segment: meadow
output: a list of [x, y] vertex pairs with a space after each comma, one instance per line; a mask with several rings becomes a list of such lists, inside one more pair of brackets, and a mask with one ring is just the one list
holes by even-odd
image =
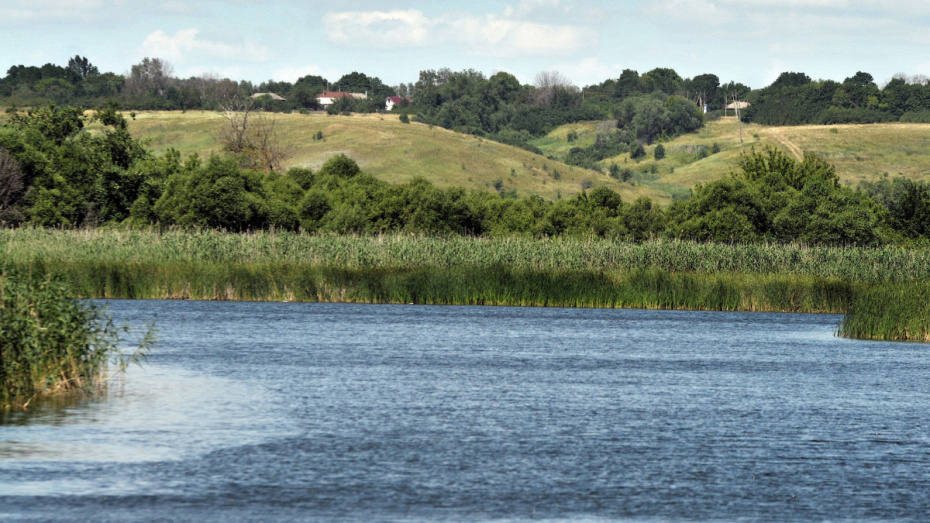
[[[647, 156], [637, 162], [625, 154], [603, 160], [604, 166], [614, 163], [637, 173], [633, 180], [641, 185], [666, 194], [659, 202], [666, 202], [669, 195], [686, 195], [693, 186], [718, 179], [738, 170], [739, 155], [754, 149], [761, 151], [767, 146], [778, 147], [800, 161], [805, 153], [819, 155], [835, 166], [841, 183], [854, 188], [862, 181], [873, 181], [886, 176], [901, 176], [914, 180], [930, 180], [930, 124], [897, 123], [873, 124], [782, 126], [742, 125], [742, 143], [740, 139], [740, 127], [734, 116], [711, 121], [696, 133], [683, 135], [663, 143], [667, 156], [661, 160], [654, 160], [655, 143], [646, 147]], [[546, 154], [560, 158], [573, 146], [585, 147], [594, 143], [599, 122], [586, 122], [561, 126], [543, 138], [531, 142]], [[571, 144], [566, 140], [569, 132], [576, 132], [579, 138]], [[709, 155], [715, 143], [720, 149], [719, 153]]]
[[[635, 162], [626, 153], [600, 162], [605, 168], [612, 163], [634, 171], [634, 177], [625, 183], [604, 174], [558, 161], [573, 147], [585, 147], [593, 144], [601, 122], [584, 122], [565, 125], [530, 143], [552, 159], [489, 140], [419, 123], [402, 124], [395, 114], [327, 115], [323, 114], [275, 114], [280, 131], [293, 146], [293, 154], [285, 166], [319, 168], [329, 157], [343, 152], [358, 162], [364, 171], [390, 183], [402, 183], [420, 175], [440, 187], [456, 186], [494, 191], [496, 185], [521, 195], [536, 194], [548, 199], [573, 196], [581, 192], [583, 186], [607, 186], [621, 194], [625, 202], [646, 195], [662, 206], [688, 194], [693, 186], [718, 179], [736, 171], [739, 156], [755, 147], [759, 152], [769, 145], [780, 148], [799, 160], [806, 153], [817, 154], [835, 165], [842, 184], [854, 187], [861, 181], [872, 181], [887, 176], [902, 176], [915, 180], [926, 180], [930, 171], [930, 124], [896, 123], [883, 124], [774, 127], [743, 123], [740, 141], [740, 127], [734, 116], [709, 121], [702, 130], [662, 142], [667, 152], [663, 160], [654, 160], [655, 143], [646, 147], [647, 157]], [[194, 152], [204, 157], [222, 151], [215, 136], [224, 119], [216, 112], [142, 111], [128, 122], [133, 138], [146, 140], [150, 150], [159, 155], [172, 146], [186, 156]], [[703, 151], [710, 153], [715, 143], [721, 152], [704, 156]], [[577, 133], [577, 140], [567, 141], [570, 132]], [[313, 139], [317, 132], [323, 132], [323, 140]]]
[[[345, 154], [355, 160], [364, 171], [390, 183], [405, 183], [419, 175], [439, 187], [457, 187], [486, 190], [515, 190], [518, 195], [536, 194], [548, 199], [574, 196], [582, 191], [582, 186], [602, 185], [610, 187], [620, 193], [627, 202], [641, 196], [662, 199], [664, 194], [646, 187], [626, 184], [595, 171], [571, 166], [515, 147], [421, 123], [402, 124], [396, 114], [355, 114], [350, 116], [318, 114], [273, 114], [279, 136], [293, 147], [291, 156], [285, 163], [285, 168], [309, 167], [315, 170], [335, 154]], [[203, 157], [222, 151], [217, 139], [217, 130], [226, 122], [218, 112], [139, 112], [128, 123], [132, 137], [146, 141], [148, 150], [159, 155], [171, 147], [185, 156], [196, 153]], [[314, 138], [321, 131], [323, 139]]]

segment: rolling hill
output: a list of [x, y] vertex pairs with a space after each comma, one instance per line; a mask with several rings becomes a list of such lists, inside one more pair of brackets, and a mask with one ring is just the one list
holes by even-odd
[[[915, 180], [930, 180], [930, 124], [912, 124], [904, 123], [779, 127], [770, 127], [743, 123], [741, 145], [739, 124], [733, 116], [710, 122], [697, 133], [685, 135], [664, 143], [666, 159], [655, 161], [653, 155], [656, 143], [647, 147], [647, 157], [636, 163], [626, 154], [604, 160], [601, 164], [615, 163], [636, 173], [633, 179], [654, 190], [673, 195], [685, 195], [691, 187], [717, 179], [736, 170], [740, 154], [754, 149], [761, 151], [767, 146], [779, 147], [799, 160], [808, 152], [821, 156], [836, 166], [841, 183], [854, 187], [861, 181], [871, 181], [884, 176], [903, 176]], [[561, 157], [573, 146], [590, 146], [595, 140], [598, 122], [585, 122], [562, 126], [545, 137], [532, 142], [547, 155]], [[702, 157], [701, 150], [710, 153], [716, 142], [721, 152]], [[566, 137], [573, 130], [579, 138], [570, 144]]]
[[[642, 195], [660, 202], [669, 200], [666, 192], [636, 183], [624, 183], [592, 170], [573, 167], [521, 149], [484, 139], [418, 123], [402, 124], [396, 115], [369, 115], [335, 116], [297, 113], [275, 115], [278, 134], [293, 145], [294, 153], [286, 163], [287, 167], [304, 166], [318, 169], [332, 155], [343, 153], [352, 158], [367, 172], [388, 182], [403, 183], [419, 175], [440, 187], [456, 186], [486, 190], [514, 190], [520, 195], [535, 194], [548, 199], [576, 195], [585, 187], [604, 185], [618, 191], [627, 202]], [[150, 150], [160, 154], [172, 146], [185, 156], [195, 152], [205, 157], [221, 150], [216, 138], [216, 131], [226, 121], [219, 114], [206, 112], [141, 112], [128, 122], [132, 136], [146, 141]], [[323, 140], [313, 139], [318, 132], [322, 132]]]

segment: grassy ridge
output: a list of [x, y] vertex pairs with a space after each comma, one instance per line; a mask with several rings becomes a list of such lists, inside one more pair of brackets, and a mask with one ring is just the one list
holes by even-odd
[[[626, 154], [604, 160], [605, 164], [613, 163], [639, 171], [656, 169], [656, 173], [638, 177], [636, 184], [666, 193], [681, 194], [697, 184], [710, 182], [737, 170], [737, 161], [741, 153], [754, 146], [758, 152], [766, 146], [778, 147], [799, 160], [804, 153], [813, 153], [824, 158], [836, 167], [841, 183], [855, 187], [861, 181], [873, 181], [886, 173], [890, 176], [904, 176], [913, 180], [927, 180], [930, 167], [930, 124], [893, 123], [876, 124], [820, 125], [771, 127], [754, 124], [743, 124], [741, 144], [739, 126], [734, 116], [710, 122], [696, 133], [683, 135], [664, 143], [666, 159], [655, 161], [653, 155], [655, 144], [646, 147], [647, 157], [636, 163]], [[563, 125], [545, 137], [532, 142], [546, 154], [561, 157], [573, 146], [587, 146], [594, 142], [597, 121]], [[697, 153], [703, 148], [709, 151], [716, 142], [722, 151], [702, 158]], [[571, 144], [567, 142], [567, 133], [575, 131], [580, 138]]]
[[[696, 133], [684, 135], [664, 143], [667, 158], [657, 161], [653, 159], [654, 144], [647, 147], [647, 158], [636, 163], [626, 154], [604, 160], [605, 166], [614, 163], [638, 172], [656, 170], [624, 183], [594, 171], [573, 167], [509, 146], [421, 124], [401, 124], [396, 115], [361, 115], [345, 116], [277, 114], [280, 131], [296, 145], [289, 166], [319, 167], [328, 157], [341, 152], [352, 156], [367, 172], [392, 183], [405, 182], [419, 174], [440, 187], [456, 186], [491, 190], [498, 179], [505, 189], [515, 189], [520, 194], [538, 194], [546, 198], [567, 197], [580, 193], [582, 182], [608, 186], [621, 194], [626, 202], [645, 195], [662, 204], [670, 203], [672, 195], [685, 195], [693, 185], [710, 182], [736, 170], [739, 155], [754, 145], [759, 151], [768, 145], [779, 147], [795, 157], [807, 152], [818, 154], [836, 166], [842, 184], [853, 185], [885, 175], [901, 175], [915, 180], [925, 179], [930, 171], [930, 124], [888, 124], [770, 127], [744, 123], [741, 143], [738, 123], [733, 117], [710, 122]], [[215, 133], [223, 119], [216, 112], [141, 112], [128, 124], [133, 137], [147, 139], [150, 149], [158, 154], [172, 146], [184, 154], [220, 152]], [[532, 142], [546, 154], [560, 159], [571, 147], [592, 145], [599, 122], [583, 122], [563, 126]], [[716, 142], [722, 152], [701, 158], [698, 151], [710, 149]], [[569, 144], [566, 137], [573, 130], [579, 139]], [[325, 140], [313, 140], [313, 134], [322, 130]], [[559, 171], [558, 181], [552, 174]]]

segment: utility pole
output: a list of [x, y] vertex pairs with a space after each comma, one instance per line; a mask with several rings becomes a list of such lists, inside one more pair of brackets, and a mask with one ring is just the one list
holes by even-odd
[[739, 123], [740, 136], [741, 148], [744, 144], [743, 139], [742, 124], [740, 116], [740, 108], [741, 102], [740, 104], [738, 93], [734, 93], [735, 107], [736, 116]]

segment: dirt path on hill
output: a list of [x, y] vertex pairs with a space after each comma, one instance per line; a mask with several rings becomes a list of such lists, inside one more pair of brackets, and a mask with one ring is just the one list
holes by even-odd
[[788, 150], [791, 155], [795, 157], [799, 161], [803, 161], [804, 154], [802, 149], [783, 135], [780, 129], [776, 128], [770, 128], [769, 130], [772, 136], [782, 145]]

